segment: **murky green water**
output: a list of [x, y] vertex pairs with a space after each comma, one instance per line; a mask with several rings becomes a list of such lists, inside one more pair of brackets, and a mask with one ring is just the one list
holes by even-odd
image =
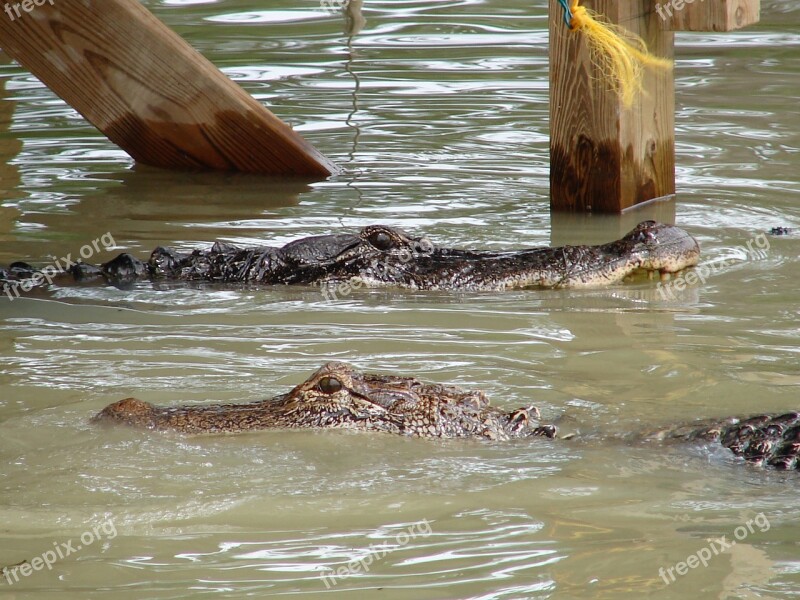
[[[0, 304], [0, 566], [60, 551], [56, 563], [0, 588], [7, 598], [232, 598], [297, 595], [372, 598], [796, 598], [800, 592], [798, 477], [759, 472], [706, 449], [628, 447], [602, 438], [614, 432], [706, 416], [798, 409], [799, 237], [758, 237], [775, 225], [800, 228], [800, 78], [800, 9], [788, 1], [763, 1], [763, 23], [738, 33], [678, 35], [677, 81], [678, 201], [624, 217], [552, 218], [548, 209], [547, 19], [544, 1], [368, 1], [363, 29], [348, 40], [342, 16], [322, 12], [314, 2], [176, 1], [146, 3], [163, 19], [347, 170], [324, 184], [272, 183], [253, 177], [167, 173], [137, 167], [18, 66], [0, 67], [6, 91], [0, 110], [9, 130], [0, 140], [0, 263], [67, 256], [108, 231], [119, 247], [145, 255], [158, 243], [187, 248], [216, 239], [247, 243], [272, 242], [380, 222], [425, 232], [443, 244], [494, 248], [607, 241], [646, 217], [674, 220], [701, 240], [704, 264], [717, 267], [707, 281], [665, 300], [650, 283], [579, 292], [526, 291], [497, 295], [362, 291], [330, 303], [316, 289], [63, 288]], [[422, 441], [332, 432], [277, 432], [202, 438], [93, 428], [87, 419], [107, 403], [129, 395], [155, 402], [258, 399], [286, 390], [328, 359], [346, 360], [362, 368], [482, 388], [502, 407], [537, 403], [545, 416], [590, 435], [585, 443], [540, 441], [497, 444]], [[707, 552], [711, 557], [668, 585], [658, 571]], [[349, 566], [349, 577], [323, 579], [321, 575]]]

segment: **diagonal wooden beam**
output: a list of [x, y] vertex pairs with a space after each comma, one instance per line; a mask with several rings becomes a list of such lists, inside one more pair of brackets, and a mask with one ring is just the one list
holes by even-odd
[[339, 169], [297, 133], [238, 86], [153, 15], [137, 0], [27, 0], [8, 3], [0, 14], [0, 46], [137, 161], [154, 166], [177, 169], [210, 169], [325, 178]]

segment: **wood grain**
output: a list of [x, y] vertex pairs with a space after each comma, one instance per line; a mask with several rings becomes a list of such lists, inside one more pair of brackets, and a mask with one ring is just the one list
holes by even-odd
[[[17, 102], [8, 97], [14, 95], [7, 92], [7, 78], [0, 82], [0, 204], [4, 200], [11, 198], [17, 198], [25, 193], [19, 192], [20, 177], [17, 165], [12, 162], [22, 149], [22, 143], [18, 136], [9, 130], [13, 120], [13, 116]], [[15, 208], [0, 206], [0, 237], [9, 233], [13, 227], [13, 218], [19, 215]], [[6, 57], [0, 56], [0, 64], [8, 64]]]
[[140, 0], [54, 0], [18, 17], [0, 11], [0, 46], [138, 162], [165, 168], [215, 169], [267, 174], [324, 177], [338, 171], [337, 167], [298, 134], [238, 86], [141, 5]]
[[694, 0], [690, 2], [678, 0], [669, 1], [661, 0], [654, 3], [655, 11], [664, 18], [659, 19], [662, 28], [666, 30], [679, 31], [729, 31], [739, 29], [758, 22], [760, 18], [760, 0]]
[[[626, 108], [617, 94], [594, 65], [582, 34], [568, 29], [561, 18], [562, 12], [557, 0], [550, 0], [550, 150], [551, 154], [550, 193], [551, 210], [608, 212], [617, 213], [645, 201], [674, 194], [674, 85], [672, 72], [666, 70], [645, 69], [644, 90], [630, 108]], [[660, 28], [657, 15], [652, 11], [651, 0], [587, 0], [581, 3], [642, 37], [653, 54], [670, 60], [673, 56], [673, 34]]]

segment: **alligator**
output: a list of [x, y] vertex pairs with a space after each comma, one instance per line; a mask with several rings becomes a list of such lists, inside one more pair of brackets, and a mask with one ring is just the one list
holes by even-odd
[[783, 226], [779, 226], [777, 227], [773, 227], [769, 232], [770, 235], [777, 236], [787, 236], [793, 234], [793, 229]]
[[[355, 281], [367, 287], [392, 286], [422, 290], [493, 291], [534, 287], [555, 288], [583, 288], [617, 283], [639, 271], [660, 272], [664, 277], [697, 264], [700, 250], [697, 241], [681, 228], [652, 221], [644, 221], [619, 240], [604, 244], [535, 248], [508, 251], [468, 250], [436, 246], [425, 236], [413, 236], [400, 229], [383, 225], [366, 226], [356, 233], [341, 233], [300, 238], [281, 247], [245, 248], [218, 241], [211, 248], [182, 253], [163, 247], [156, 248], [145, 263], [127, 252], [99, 266], [81, 262], [70, 265], [68, 272], [76, 280], [103, 280], [121, 288], [140, 280], [193, 281], [265, 284], [301, 284], [331, 287]], [[0, 270], [0, 283], [6, 283], [6, 290], [22, 281], [52, 282], [53, 275], [21, 261]]]
[[[559, 430], [555, 424], [542, 423], [540, 413], [533, 405], [508, 411], [492, 406], [483, 392], [448, 385], [425, 383], [411, 377], [364, 373], [344, 363], [330, 361], [289, 392], [270, 399], [248, 403], [160, 407], [132, 398], [123, 399], [106, 407], [92, 419], [97, 423], [118, 423], [156, 430], [171, 430], [188, 434], [236, 432], [278, 428], [330, 428], [380, 432], [427, 438], [472, 438], [494, 440], [534, 437], [557, 438]], [[800, 412], [786, 414], [709, 420], [673, 427], [639, 435], [638, 439], [650, 442], [679, 441], [722, 445], [746, 462], [782, 470], [800, 470]]]

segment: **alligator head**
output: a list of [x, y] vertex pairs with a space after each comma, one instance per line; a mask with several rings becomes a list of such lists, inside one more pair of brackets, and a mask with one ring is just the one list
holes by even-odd
[[[189, 254], [181, 254], [160, 246], [152, 253], [147, 265], [151, 277], [171, 280], [178, 279], [275, 284], [313, 284], [333, 279], [339, 280], [365, 273], [379, 272], [386, 257], [415, 256], [431, 247], [432, 243], [423, 237], [415, 238], [398, 229], [377, 225], [363, 227], [357, 234], [337, 234], [314, 236], [299, 239], [280, 247], [243, 248], [219, 242], [206, 251], [197, 250]], [[133, 257], [122, 255], [101, 268], [109, 279], [119, 279], [117, 261], [123, 258], [124, 275], [131, 271], [126, 265]]]
[[346, 364], [331, 361], [319, 369], [305, 381], [287, 393], [271, 399], [245, 404], [228, 404], [167, 407], [157, 407], [134, 398], [128, 398], [107, 406], [93, 420], [100, 422], [115, 422], [152, 429], [174, 430], [186, 433], [231, 432], [271, 428], [336, 428], [383, 432], [422, 437], [480, 437], [490, 439], [505, 439], [530, 436], [555, 436], [555, 427], [537, 425], [538, 412], [533, 406], [506, 412], [492, 406], [482, 392], [465, 390], [452, 386], [422, 383], [414, 378], [363, 373]]
[[409, 255], [408, 247], [421, 247], [423, 238], [412, 238], [400, 230], [386, 228], [398, 245], [386, 247], [379, 261], [380, 271], [368, 270], [351, 274], [371, 286], [391, 284], [418, 289], [499, 290], [538, 287], [555, 288], [595, 287], [619, 282], [638, 271], [674, 273], [697, 264], [700, 252], [697, 241], [679, 227], [645, 220], [620, 240], [595, 246], [567, 246], [551, 248], [537, 248], [499, 252], [493, 251], [475, 251], [436, 247], [426, 240], [425, 251]]

